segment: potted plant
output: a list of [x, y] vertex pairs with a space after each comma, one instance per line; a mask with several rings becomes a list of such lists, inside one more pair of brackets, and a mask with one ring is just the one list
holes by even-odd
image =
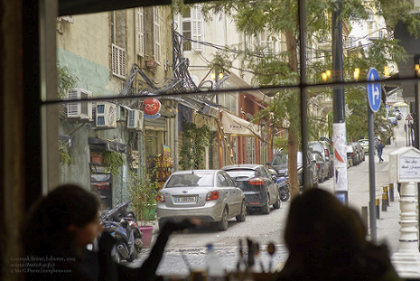
[[147, 225], [151, 223], [149, 222], [154, 219], [155, 215], [153, 211], [156, 205], [156, 197], [158, 193], [156, 187], [155, 183], [146, 177], [139, 176], [132, 172], [129, 177], [128, 191], [129, 191], [132, 206], [137, 217], [140, 221], [140, 229], [143, 233], [143, 242], [144, 246], [150, 246], [152, 237], [153, 225]]

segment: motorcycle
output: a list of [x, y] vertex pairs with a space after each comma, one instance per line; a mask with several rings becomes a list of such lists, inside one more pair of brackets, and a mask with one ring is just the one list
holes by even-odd
[[136, 223], [136, 218], [132, 212], [127, 212], [127, 208], [130, 202], [129, 201], [118, 205], [112, 209], [104, 212], [101, 218], [105, 231], [111, 234], [117, 241], [116, 245], [110, 255], [118, 262], [124, 261], [130, 262], [136, 259], [143, 246], [142, 239], [143, 235]]
[[280, 197], [281, 201], [287, 201], [290, 197], [290, 193], [288, 181], [288, 178], [283, 176], [284, 177], [278, 177], [276, 181], [276, 183], [279, 189]]

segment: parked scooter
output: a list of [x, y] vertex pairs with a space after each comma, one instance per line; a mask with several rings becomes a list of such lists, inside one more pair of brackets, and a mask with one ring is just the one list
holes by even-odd
[[125, 261], [130, 262], [137, 258], [143, 246], [142, 239], [141, 241], [143, 235], [136, 223], [136, 219], [133, 213], [126, 211], [130, 201], [118, 205], [112, 209], [104, 212], [102, 216], [101, 216], [104, 227], [104, 231], [109, 232], [117, 241], [116, 245], [111, 253], [111, 254], [117, 262]]
[[288, 179], [287, 177], [279, 177], [278, 179], [277, 177], [276, 183], [279, 189], [280, 197], [281, 201], [287, 201], [290, 197], [290, 192], [289, 188]]

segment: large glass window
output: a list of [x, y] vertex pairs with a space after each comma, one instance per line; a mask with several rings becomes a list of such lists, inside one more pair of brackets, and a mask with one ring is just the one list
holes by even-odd
[[[185, 170], [219, 169], [225, 166], [256, 163], [270, 166], [287, 182], [293, 196], [309, 186], [317, 186], [333, 192], [337, 189], [337, 174], [345, 174], [342, 187], [348, 194], [349, 204], [359, 210], [368, 204], [368, 153], [365, 140], [369, 137], [367, 91], [372, 84], [367, 83], [369, 68], [375, 68], [379, 74], [381, 95], [379, 110], [374, 115], [374, 138], [385, 141], [385, 162], [390, 160], [389, 153], [399, 147], [418, 143], [417, 105], [419, 66], [420, 62], [413, 50], [403, 48], [405, 41], [395, 27], [393, 8], [375, 5], [375, 9], [366, 1], [345, 1], [341, 38], [332, 37], [334, 4], [316, 5], [306, 0], [306, 37], [300, 36], [297, 7], [299, 1], [259, 0], [243, 5], [243, 1], [220, 1], [189, 5], [144, 7], [73, 16], [71, 21], [57, 20], [58, 99], [45, 101], [48, 108], [60, 104], [57, 117], [58, 150], [47, 149], [61, 160], [57, 168], [60, 182], [76, 182], [99, 195], [108, 209], [129, 198], [131, 177], [140, 176], [150, 180], [150, 187], [158, 191], [174, 171]], [[273, 259], [280, 264], [287, 256], [283, 241], [284, 221], [290, 203], [286, 200], [280, 210], [272, 210], [268, 216], [250, 214], [245, 223], [229, 222], [229, 230], [215, 234], [211, 228], [201, 232], [176, 234], [171, 238], [166, 255], [177, 261], [178, 249], [186, 249], [186, 257], [198, 268], [203, 261], [201, 250], [209, 241], [233, 256], [238, 239], [244, 233], [264, 245], [273, 240], [279, 250]], [[304, 161], [302, 156], [308, 142], [315, 143], [328, 153], [315, 161]], [[389, 185], [394, 180], [383, 164], [377, 168], [377, 186]], [[163, 274], [186, 273], [181, 267], [163, 263], [158, 272]], [[359, 143], [365, 144], [363, 153], [347, 154], [347, 143]], [[342, 42], [342, 66], [337, 66], [332, 48]], [[155, 203], [147, 205], [151, 215], [149, 223], [159, 226]], [[386, 232], [380, 237], [390, 243], [391, 251], [395, 251], [398, 241], [391, 240]], [[170, 186], [176, 187], [175, 180], [193, 178], [188, 174], [171, 178]], [[198, 174], [203, 180], [197, 186], [213, 184], [207, 176]], [[234, 268], [236, 260], [231, 259], [225, 263], [229, 269]], [[340, 108], [336, 101], [341, 93], [344, 98]], [[335, 118], [340, 110], [344, 118], [338, 122]], [[337, 166], [338, 154], [343, 162]], [[344, 150], [338, 150], [340, 142]]]

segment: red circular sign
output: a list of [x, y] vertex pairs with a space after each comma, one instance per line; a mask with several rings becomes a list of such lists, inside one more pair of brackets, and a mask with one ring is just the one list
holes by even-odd
[[143, 110], [145, 114], [150, 115], [154, 115], [158, 113], [160, 109], [161, 105], [160, 101], [158, 99], [152, 98], [148, 98], [144, 100], [143, 105]]

